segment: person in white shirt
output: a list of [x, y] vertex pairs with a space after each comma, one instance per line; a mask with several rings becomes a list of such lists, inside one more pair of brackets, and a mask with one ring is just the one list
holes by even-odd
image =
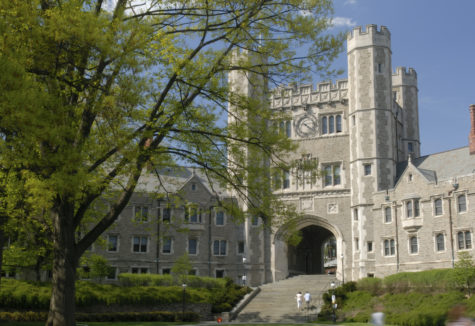
[[307, 290], [304, 295], [304, 298], [306, 305], [308, 311], [310, 307], [311, 296], [309, 292]]
[[300, 311], [302, 306], [302, 294], [300, 291], [296, 294], [297, 306], [298, 311]]

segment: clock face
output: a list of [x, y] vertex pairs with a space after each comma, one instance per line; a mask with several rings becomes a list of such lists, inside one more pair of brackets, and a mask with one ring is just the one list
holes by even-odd
[[297, 120], [297, 134], [301, 137], [311, 137], [316, 135], [317, 131], [317, 121], [314, 117], [309, 115], [306, 115]]

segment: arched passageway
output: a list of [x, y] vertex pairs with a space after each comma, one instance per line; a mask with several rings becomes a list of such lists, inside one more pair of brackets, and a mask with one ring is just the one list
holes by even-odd
[[332, 232], [322, 226], [310, 225], [301, 229], [300, 232], [302, 239], [297, 246], [288, 245], [288, 266], [289, 276], [303, 274], [321, 274], [330, 272], [333, 273], [336, 271], [336, 239]]

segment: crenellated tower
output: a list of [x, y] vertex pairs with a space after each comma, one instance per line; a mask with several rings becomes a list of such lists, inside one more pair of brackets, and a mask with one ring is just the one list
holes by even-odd
[[404, 67], [397, 67], [395, 72], [392, 76], [392, 82], [393, 98], [401, 109], [397, 108], [394, 110], [398, 120], [401, 124], [401, 134], [396, 135], [399, 141], [398, 146], [399, 154], [397, 157], [398, 161], [406, 161], [409, 155], [416, 157], [420, 156], [419, 118], [418, 113], [418, 98], [417, 75], [416, 71], [412, 68], [407, 69]]
[[372, 228], [372, 194], [377, 191], [383, 190], [393, 187], [396, 165], [396, 151], [395, 122], [393, 110], [392, 85], [391, 50], [390, 31], [382, 25], [379, 31], [376, 25], [367, 25], [365, 31], [358, 27], [348, 34], [347, 41], [348, 68], [350, 155], [351, 191], [351, 201], [352, 215], [357, 217], [358, 222], [353, 225], [353, 278], [358, 279], [367, 275], [368, 254], [364, 245], [369, 241], [373, 241]]

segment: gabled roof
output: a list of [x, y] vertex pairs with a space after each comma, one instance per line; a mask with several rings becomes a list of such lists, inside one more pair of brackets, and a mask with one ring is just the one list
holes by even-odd
[[[455, 177], [460, 177], [475, 173], [475, 155], [470, 155], [468, 146], [447, 151], [424, 156], [417, 158], [411, 160], [411, 163], [419, 170], [421, 174], [425, 176], [429, 182], [433, 182], [445, 180], [449, 180]], [[397, 164], [397, 173], [396, 184], [406, 169], [409, 161], [405, 161]]]
[[183, 167], [175, 167], [171, 168], [167, 168], [157, 169], [153, 169], [147, 172], [143, 171], [135, 191], [141, 192], [168, 193], [177, 193], [189, 182], [193, 179], [200, 182], [209, 192], [210, 194], [214, 194], [220, 197], [226, 197], [227, 195], [226, 189], [220, 186], [219, 182], [215, 181], [210, 183], [206, 175], [202, 169]]

